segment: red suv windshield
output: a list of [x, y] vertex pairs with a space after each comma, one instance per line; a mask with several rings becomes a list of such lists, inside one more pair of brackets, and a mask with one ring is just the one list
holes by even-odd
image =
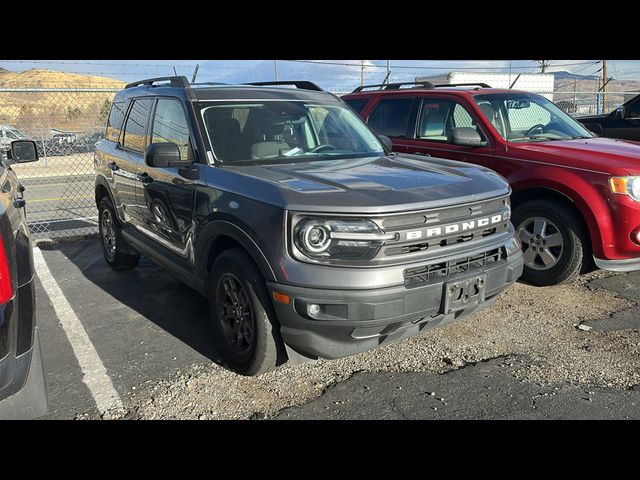
[[492, 124], [502, 138], [511, 142], [550, 141], [594, 137], [591, 133], [580, 124], [563, 112], [549, 100], [543, 96], [519, 92], [499, 93], [474, 95], [473, 99], [486, 119]]

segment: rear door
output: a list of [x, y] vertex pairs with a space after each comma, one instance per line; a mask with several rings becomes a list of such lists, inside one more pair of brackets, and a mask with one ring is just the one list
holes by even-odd
[[114, 171], [115, 194], [127, 221], [135, 225], [140, 225], [143, 220], [143, 212], [141, 212], [137, 203], [138, 173], [139, 167], [143, 162], [143, 155], [148, 142], [148, 121], [154, 101], [151, 97], [134, 98], [130, 104], [124, 124], [120, 142], [117, 148], [118, 154], [116, 160], [116, 167]]
[[[142, 216], [141, 230], [148, 236], [157, 241], [182, 258], [188, 267], [188, 248], [191, 232], [195, 193], [193, 180], [188, 178], [183, 169], [176, 167], [151, 167], [141, 160], [138, 165], [138, 190], [137, 203]], [[179, 99], [170, 97], [159, 97], [154, 105], [149, 130], [149, 143], [171, 142], [177, 145], [181, 154], [181, 159], [195, 160], [191, 143], [192, 134], [184, 104]], [[195, 163], [195, 170], [203, 166]]]
[[417, 101], [414, 96], [405, 94], [399, 95], [389, 95], [380, 98], [373, 107], [367, 117], [367, 122], [376, 133], [387, 136], [391, 139], [394, 151], [402, 153], [414, 153], [409, 150], [406, 140], [412, 138], [415, 130], [417, 109]]
[[[411, 138], [401, 141], [408, 153], [423, 154], [437, 157], [489, 166], [494, 149], [489, 137], [483, 130], [474, 113], [465, 107], [462, 103], [451, 97], [425, 96], [418, 97], [416, 129]], [[455, 145], [450, 142], [453, 128], [475, 128], [487, 145], [480, 147], [471, 147]]]

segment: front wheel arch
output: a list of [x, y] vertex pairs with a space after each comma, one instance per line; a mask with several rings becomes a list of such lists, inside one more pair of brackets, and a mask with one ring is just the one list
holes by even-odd
[[587, 246], [585, 244], [585, 253], [593, 257], [593, 243], [600, 242], [600, 238], [593, 238], [593, 234], [583, 214], [570, 197], [556, 190], [549, 188], [530, 188], [516, 191], [512, 194], [511, 199], [512, 209], [516, 209], [520, 205], [528, 201], [545, 200], [553, 201], [561, 204], [572, 211], [586, 233]]

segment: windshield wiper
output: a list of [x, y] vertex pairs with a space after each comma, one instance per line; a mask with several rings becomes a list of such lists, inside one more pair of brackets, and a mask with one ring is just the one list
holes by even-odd
[[588, 136], [573, 136], [572, 139], [590, 139], [594, 137]]

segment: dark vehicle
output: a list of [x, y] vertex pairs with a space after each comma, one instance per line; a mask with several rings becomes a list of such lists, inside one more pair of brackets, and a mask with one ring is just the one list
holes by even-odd
[[39, 156], [62, 156], [76, 153], [77, 149], [76, 145], [78, 138], [76, 134], [72, 133], [56, 133], [49, 139], [36, 141], [37, 150]]
[[629, 100], [612, 112], [608, 114], [578, 117], [576, 120], [582, 123], [588, 129], [597, 135], [604, 137], [640, 141], [640, 94]]
[[47, 413], [47, 401], [43, 367], [35, 316], [34, 271], [30, 235], [26, 221], [24, 209], [23, 188], [9, 165], [14, 162], [19, 163], [35, 161], [38, 159], [34, 142], [21, 140], [12, 142], [11, 149], [8, 153], [8, 160], [0, 161], [0, 206], [0, 419], [19, 419], [36, 418]]
[[337, 97], [308, 82], [274, 82], [240, 85], [190, 85], [185, 77], [170, 77], [133, 83], [115, 95], [104, 138], [95, 153], [96, 194], [103, 251], [107, 263], [117, 269], [134, 268], [142, 252], [208, 298], [215, 345], [230, 368], [244, 374], [260, 374], [285, 361], [341, 357], [377, 347], [467, 315], [491, 303], [506, 286], [516, 281], [522, 270], [521, 246], [510, 223], [509, 185], [489, 169], [435, 158], [428, 162], [416, 156], [392, 154], [372, 130]]
[[614, 271], [640, 270], [640, 143], [597, 137], [543, 96], [521, 91], [491, 88], [485, 84], [437, 85], [415, 82], [408, 84], [375, 85], [360, 87], [342, 98], [363, 117], [377, 133], [391, 137], [395, 152], [420, 154], [429, 163], [431, 155], [491, 168], [506, 178], [513, 189], [513, 222], [523, 244], [524, 268], [523, 279], [535, 285], [550, 285], [565, 282], [581, 272], [589, 271], [593, 266]]
[[104, 138], [104, 132], [94, 132], [88, 134], [80, 135], [77, 140], [73, 143], [72, 148], [73, 153], [87, 153], [94, 152], [99, 141]]

